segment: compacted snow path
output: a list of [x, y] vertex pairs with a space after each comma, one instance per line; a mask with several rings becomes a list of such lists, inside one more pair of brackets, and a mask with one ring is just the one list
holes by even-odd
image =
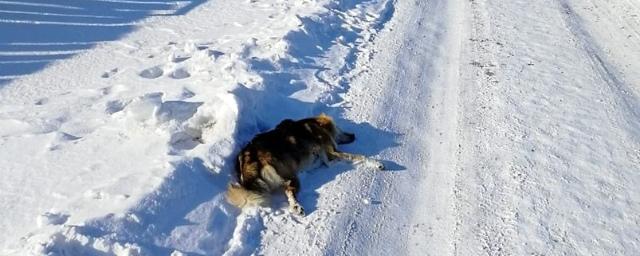
[[376, 41], [371, 50], [375, 52], [373, 60], [360, 62], [363, 74], [355, 77], [347, 100], [352, 105], [346, 114], [347, 118], [363, 122], [367, 122], [388, 132], [374, 137], [369, 135], [360, 141], [366, 145], [392, 139], [398, 145], [386, 148], [377, 156], [389, 162], [389, 170], [381, 172], [366, 172], [352, 173], [347, 187], [348, 203], [353, 209], [350, 217], [336, 221], [331, 249], [340, 255], [362, 254], [367, 255], [417, 255], [428, 251], [436, 255], [449, 254], [453, 249], [454, 214], [453, 187], [455, 180], [455, 151], [457, 147], [456, 134], [458, 107], [458, 71], [464, 10], [462, 5], [451, 1], [399, 1], [396, 5], [394, 18]]
[[479, 254], [552, 255], [632, 255], [640, 252], [639, 200], [640, 164], [640, 124], [637, 75], [628, 66], [637, 66], [640, 55], [634, 33], [621, 31], [622, 24], [610, 26], [619, 19], [629, 20], [628, 9], [639, 10], [631, 1], [511, 1], [496, 3], [489, 1], [470, 1], [469, 8], [470, 36], [466, 42], [461, 81], [459, 132], [460, 149], [456, 187], [456, 207], [459, 214], [456, 229], [456, 253], [462, 255]]
[[[479, 1], [457, 4], [451, 1], [399, 2], [395, 4], [394, 16], [373, 43], [371, 59], [359, 59], [347, 98], [350, 107], [344, 116], [357, 122], [367, 122], [387, 133], [362, 138], [374, 150], [377, 142], [387, 145], [376, 157], [389, 161], [392, 170], [384, 172], [348, 172], [339, 188], [331, 188], [347, 200], [340, 207], [350, 208], [347, 218], [334, 218], [327, 251], [333, 254], [455, 254], [459, 255], [542, 254], [632, 254], [639, 251], [639, 206], [640, 190], [636, 185], [640, 178], [640, 127], [637, 77], [638, 53], [629, 9], [638, 8], [630, 2], [585, 3], [576, 1], [513, 1], [506, 3]], [[609, 13], [606, 20], [593, 13]], [[354, 149], [366, 151], [366, 145]]]

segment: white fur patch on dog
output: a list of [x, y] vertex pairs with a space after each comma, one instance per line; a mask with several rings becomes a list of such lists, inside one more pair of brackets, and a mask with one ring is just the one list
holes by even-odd
[[269, 165], [262, 167], [262, 177], [269, 187], [271, 191], [280, 187], [284, 184], [284, 180], [278, 174], [274, 167], [270, 165]]

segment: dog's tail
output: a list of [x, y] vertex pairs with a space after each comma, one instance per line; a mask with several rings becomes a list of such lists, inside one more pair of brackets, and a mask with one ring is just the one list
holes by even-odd
[[237, 184], [229, 184], [228, 189], [226, 194], [226, 198], [229, 203], [239, 208], [243, 208], [247, 206], [262, 206], [266, 203], [267, 199], [264, 195], [245, 189], [241, 185]]

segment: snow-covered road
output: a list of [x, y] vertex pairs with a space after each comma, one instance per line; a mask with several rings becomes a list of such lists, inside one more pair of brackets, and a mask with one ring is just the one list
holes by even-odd
[[[276, 0], [163, 2], [121, 1], [101, 1], [101, 4], [157, 6], [194, 9], [171, 16], [135, 17], [137, 29], [119, 39], [101, 43], [32, 74], [4, 76], [11, 80], [0, 88], [0, 201], [1, 255], [522, 255], [637, 255], [640, 249], [640, 4], [630, 0], [453, 1], [355, 0], [280, 1]], [[275, 197], [271, 208], [238, 210], [225, 203], [222, 194], [230, 179], [234, 153], [256, 133], [269, 129], [285, 118], [300, 118], [323, 112], [336, 117], [338, 123], [357, 135], [356, 142], [342, 148], [383, 160], [388, 170], [376, 171], [365, 165], [340, 164], [306, 171], [301, 177], [300, 201], [308, 214], [303, 218], [286, 212], [284, 197]], [[33, 24], [51, 16], [64, 26], [88, 26], [99, 12], [82, 12], [84, 6], [73, 2], [57, 5], [31, 0], [24, 3], [0, 0], [0, 24]], [[66, 45], [70, 42], [13, 42], [11, 36], [0, 43], [0, 56], [14, 56], [11, 50], [17, 46]], [[115, 17], [125, 8], [116, 5], [108, 14]]]
[[[377, 157], [397, 163], [398, 170], [369, 173], [353, 173], [347, 194], [356, 197], [347, 204], [355, 208], [352, 215], [335, 223], [332, 248], [340, 255], [418, 255], [429, 252], [435, 255], [445, 255], [453, 251], [454, 246], [453, 239], [455, 220], [453, 187], [455, 183], [456, 166], [458, 99], [460, 48], [464, 31], [463, 22], [463, 5], [454, 1], [400, 1], [396, 3], [394, 18], [375, 41], [371, 51], [376, 52], [373, 59], [361, 61], [359, 68], [365, 71], [353, 79], [353, 86], [346, 99], [354, 106], [347, 111], [347, 118], [361, 122], [369, 122], [374, 126], [390, 132], [396, 139], [398, 146], [386, 149]], [[368, 143], [375, 143], [375, 139], [363, 140], [363, 150]]]
[[[638, 80], [624, 66], [638, 66], [638, 47], [611, 47], [624, 39], [630, 43], [637, 39], [620, 34], [603, 37], [596, 35], [606, 30], [614, 31], [620, 29], [621, 23], [610, 28], [603, 25], [629, 15], [624, 13], [606, 14], [604, 10], [632, 2], [563, 1], [512, 1], [495, 4], [488, 1], [473, 1], [470, 5], [471, 32], [465, 46], [466, 52], [462, 76], [460, 129], [459, 140], [463, 142], [460, 151], [456, 187], [458, 208], [457, 252], [461, 254], [524, 254], [631, 255], [640, 251], [638, 217], [640, 190], [634, 184], [640, 183], [638, 150], [640, 146]], [[592, 12], [600, 13], [596, 18]]]

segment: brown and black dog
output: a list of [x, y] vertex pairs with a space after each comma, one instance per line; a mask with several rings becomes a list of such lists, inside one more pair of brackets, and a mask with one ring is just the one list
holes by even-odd
[[[320, 116], [295, 121], [287, 119], [278, 124], [275, 129], [255, 136], [251, 142], [240, 151], [236, 165], [237, 178], [240, 184], [230, 184], [226, 195], [228, 202], [238, 207], [264, 205], [268, 200], [269, 195], [272, 191], [283, 189], [289, 203], [290, 211], [296, 214], [304, 215], [304, 211], [296, 198], [296, 194], [300, 189], [300, 183], [297, 176], [298, 172], [312, 166], [316, 160], [321, 160], [325, 165], [329, 166], [333, 160], [344, 160], [355, 162], [366, 160], [365, 156], [337, 151], [337, 145], [350, 143], [355, 140], [355, 135], [340, 130], [329, 115], [321, 114]], [[382, 163], [376, 162], [377, 168], [382, 169]]]

